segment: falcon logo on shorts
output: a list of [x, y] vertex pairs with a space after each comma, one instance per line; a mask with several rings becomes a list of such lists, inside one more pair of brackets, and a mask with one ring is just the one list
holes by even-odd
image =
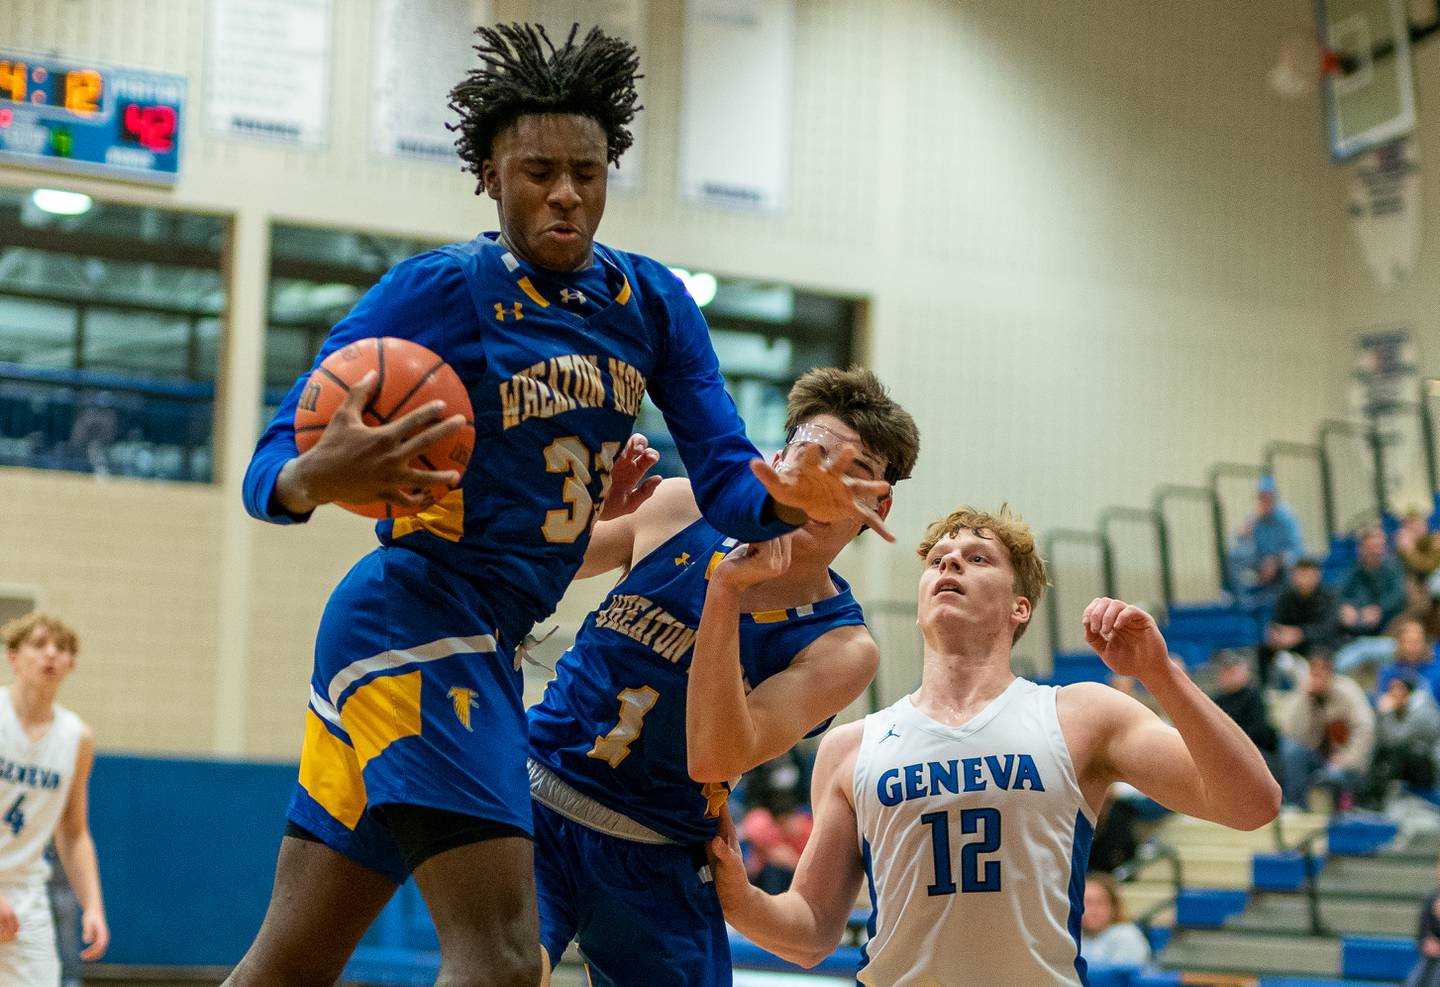
[[469, 732], [473, 732], [471, 721], [471, 708], [479, 705], [477, 699], [475, 690], [459, 687], [454, 687], [449, 690], [448, 695], [452, 700], [456, 716], [463, 727]]

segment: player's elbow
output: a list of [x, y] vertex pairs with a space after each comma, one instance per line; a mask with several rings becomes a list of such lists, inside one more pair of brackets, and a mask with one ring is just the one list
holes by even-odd
[[832, 939], [828, 937], [821, 937], [823, 941], [815, 940], [802, 944], [795, 944], [792, 955], [782, 957], [806, 969], [813, 969], [832, 955], [838, 947], [840, 942], [840, 936]]
[[688, 758], [688, 771], [692, 780], [700, 784], [719, 783], [727, 782], [741, 774], [735, 770], [722, 759], [709, 755], [698, 755], [692, 752]]
[[1236, 809], [1228, 823], [1232, 828], [1245, 831], [1257, 830], [1269, 824], [1278, 816], [1281, 806], [1282, 793], [1279, 784], [1273, 777], [1267, 776], [1253, 795], [1243, 801]]

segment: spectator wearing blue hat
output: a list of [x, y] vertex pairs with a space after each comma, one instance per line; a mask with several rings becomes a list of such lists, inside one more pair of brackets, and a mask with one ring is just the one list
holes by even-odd
[[1436, 748], [1440, 741], [1440, 714], [1425, 682], [1414, 668], [1400, 667], [1391, 675], [1376, 704], [1376, 743], [1373, 762], [1362, 794], [1362, 805], [1381, 810], [1397, 783], [1417, 792], [1427, 793], [1434, 788], [1436, 779]]
[[1284, 583], [1286, 573], [1303, 552], [1303, 538], [1298, 520], [1291, 509], [1279, 501], [1277, 488], [1273, 475], [1261, 476], [1256, 489], [1256, 509], [1247, 519], [1230, 551], [1233, 583], [1244, 603], [1257, 607], [1265, 605], [1272, 601]]

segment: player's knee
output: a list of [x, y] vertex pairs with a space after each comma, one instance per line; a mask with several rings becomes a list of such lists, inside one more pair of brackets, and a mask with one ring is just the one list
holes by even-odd
[[541, 983], [542, 971], [540, 959], [532, 943], [525, 947], [499, 942], [489, 944], [483, 957], [444, 959], [435, 987], [534, 987]]
[[225, 987], [332, 987], [340, 977], [344, 964], [343, 959], [337, 963], [325, 958], [288, 953], [279, 956], [272, 953], [267, 955], [247, 955], [225, 982]]

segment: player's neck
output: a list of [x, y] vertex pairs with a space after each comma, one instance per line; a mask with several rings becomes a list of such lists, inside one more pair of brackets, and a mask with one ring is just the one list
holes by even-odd
[[21, 724], [28, 728], [43, 726], [49, 723], [54, 718], [54, 703], [57, 690], [16, 679], [9, 687], [9, 700]]
[[912, 697], [912, 702], [919, 711], [940, 722], [960, 725], [978, 713], [1008, 688], [1015, 678], [1010, 666], [1010, 644], [1009, 640], [979, 641], [972, 638], [965, 642], [969, 647], [942, 640], [925, 642], [921, 687]]
[[745, 612], [785, 609], [811, 604], [836, 596], [839, 592], [830, 574], [829, 563], [834, 559], [814, 558], [793, 558], [790, 568], [782, 575], [748, 588], [740, 597], [740, 607]]

